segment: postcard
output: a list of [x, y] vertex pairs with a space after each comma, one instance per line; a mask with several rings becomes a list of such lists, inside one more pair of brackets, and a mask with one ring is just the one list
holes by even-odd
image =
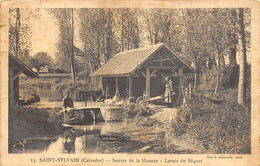
[[0, 55], [1, 99], [1, 166], [26, 165], [36, 166], [41, 165], [191, 165], [260, 165], [260, 128], [259, 95], [260, 89], [259, 66], [260, 62], [259, 51], [259, 1], [254, 0], [246, 1], [203, 0], [199, 1], [152, 1], [148, 0], [134, 1], [51, 0], [19, 1], [0, 1], [1, 7], [0, 11], [1, 17]]

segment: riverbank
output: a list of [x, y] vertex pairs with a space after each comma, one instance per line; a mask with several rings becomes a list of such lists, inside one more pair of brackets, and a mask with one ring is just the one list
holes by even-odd
[[195, 145], [200, 149], [204, 150], [205, 152], [221, 154], [251, 154], [251, 114], [250, 109], [242, 107], [236, 103], [235, 98], [233, 94], [237, 94], [235, 89], [228, 91], [219, 92], [218, 97], [211, 95], [199, 95], [183, 106], [178, 110], [177, 117], [172, 124], [173, 134], [174, 132], [175, 137], [180, 138], [186, 140], [191, 144]]
[[[123, 107], [125, 115], [125, 121], [117, 124], [113, 122], [87, 126], [90, 128], [85, 131], [85, 126], [77, 125], [82, 128], [82, 134], [90, 138], [86, 139], [90, 141], [95, 134], [95, 139], [99, 140], [103, 143], [100, 148], [99, 153], [162, 153], [185, 154], [250, 154], [251, 150], [250, 137], [250, 109], [244, 108], [238, 105], [234, 99], [235, 89], [228, 91], [220, 91], [218, 95], [208, 94], [203, 93], [199, 94], [187, 103], [175, 108], [159, 107], [144, 104], [138, 105], [131, 103], [124, 103]], [[19, 153], [23, 152], [23, 140], [40, 141], [48, 139], [47, 142], [58, 137], [62, 139], [60, 135], [65, 134], [60, 125], [61, 119], [58, 114], [59, 109], [45, 109], [33, 108], [15, 107], [10, 109], [9, 124], [9, 152], [14, 153]], [[115, 127], [119, 125], [121, 128], [117, 132]], [[110, 136], [116, 133], [114, 140]], [[105, 147], [110, 150], [105, 151], [101, 150]], [[97, 130], [94, 128], [99, 126], [102, 127]]]
[[[33, 108], [27, 108], [19, 106], [20, 107], [11, 107], [9, 110], [9, 152], [12, 153], [20, 153], [24, 151], [24, 140], [28, 139], [45, 138], [49, 138], [47, 137], [53, 138], [58, 135], [61, 131], [61, 117], [58, 116], [58, 109], [52, 109], [52, 110]], [[55, 117], [55, 119], [50, 119], [50, 117]]]
[[[166, 153], [189, 153], [204, 154], [208, 153], [215, 154], [251, 154], [250, 119], [251, 113], [249, 108], [245, 108], [238, 105], [235, 100], [236, 89], [228, 89], [230, 90], [220, 91], [218, 95], [208, 94], [199, 94], [187, 103], [178, 108], [166, 108], [159, 110], [149, 108], [145, 105], [138, 106], [136, 105], [131, 105], [125, 106], [127, 117], [128, 126], [129, 130], [141, 127], [146, 127], [148, 132], [149, 131], [153, 133], [160, 132], [165, 136]], [[138, 150], [144, 152], [148, 150], [153, 151], [152, 146], [148, 146]], [[136, 135], [136, 138], [140, 141], [144, 140], [147, 135], [146, 133], [145, 136]]]

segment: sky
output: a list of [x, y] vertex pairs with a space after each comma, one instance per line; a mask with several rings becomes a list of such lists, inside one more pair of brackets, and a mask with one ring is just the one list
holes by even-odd
[[[58, 41], [59, 30], [59, 26], [55, 24], [55, 19], [43, 9], [40, 10], [41, 15], [40, 19], [36, 20], [32, 20], [31, 24], [32, 26], [32, 52], [31, 54], [32, 56], [39, 52], [45, 52], [54, 59], [55, 59], [55, 54], [57, 51], [56, 45]], [[75, 27], [74, 31], [75, 35], [74, 43], [79, 49], [81, 45], [78, 41], [78, 28], [79, 28], [78, 24], [78, 20], [75, 14], [74, 16], [74, 23]]]
[[55, 25], [53, 19], [45, 10], [42, 10], [40, 11], [42, 15], [39, 20], [36, 20], [32, 21], [32, 55], [36, 54], [38, 52], [45, 52], [53, 58], [55, 58], [55, 52], [57, 51], [56, 46], [59, 30], [57, 25]]

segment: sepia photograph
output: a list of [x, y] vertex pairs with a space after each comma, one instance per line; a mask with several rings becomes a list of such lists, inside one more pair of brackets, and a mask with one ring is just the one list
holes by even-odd
[[[207, 155], [207, 160], [217, 155], [247, 155], [256, 154], [252, 150], [252, 94], [255, 90], [251, 88], [253, 71], [251, 67], [256, 55], [252, 49], [252, 7], [199, 7], [195, 8], [185, 7], [178, 8], [146, 7], [50, 7], [46, 6], [31, 7], [25, 6], [8, 8], [7, 60], [6, 71], [8, 78], [8, 95], [7, 138], [8, 154], [25, 154], [33, 156], [33, 154], [50, 154], [44, 157], [36, 158], [30, 158], [30, 162], [34, 164], [72, 162], [107, 163], [115, 163], [138, 162], [138, 159], [111, 158], [107, 160], [96, 158], [86, 158], [82, 159], [69, 156], [65, 158], [51, 158], [51, 154], [60, 155], [67, 154], [127, 154], [132, 155], [136, 154], [193, 155]], [[178, 163], [183, 161], [148, 157], [140, 159], [140, 163], [162, 164], [167, 163]], [[186, 159], [188, 164], [202, 164], [204, 160], [195, 158]]]
[[[118, 153], [122, 152], [133, 153], [235, 153], [250, 154], [250, 93], [251, 89], [250, 38], [250, 10], [242, 8], [206, 9], [159, 9], [101, 8], [93, 9], [83, 8], [37, 9], [15, 8], [9, 10], [9, 104], [13, 106], [9, 110], [9, 153], [37, 153], [54, 148], [59, 149], [61, 153]], [[38, 33], [47, 33], [42, 37], [52, 46], [44, 48], [35, 38], [32, 28], [39, 28]], [[48, 19], [48, 25], [38, 24], [42, 19]]]

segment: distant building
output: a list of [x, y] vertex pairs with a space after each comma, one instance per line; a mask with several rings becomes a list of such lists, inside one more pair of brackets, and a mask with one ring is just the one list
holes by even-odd
[[38, 76], [37, 73], [36, 73], [22, 62], [21, 60], [14, 56], [9, 54], [9, 91], [9, 104], [11, 105], [15, 104], [15, 102], [19, 100], [19, 75], [23, 73], [27, 76], [30, 77], [36, 77]]

